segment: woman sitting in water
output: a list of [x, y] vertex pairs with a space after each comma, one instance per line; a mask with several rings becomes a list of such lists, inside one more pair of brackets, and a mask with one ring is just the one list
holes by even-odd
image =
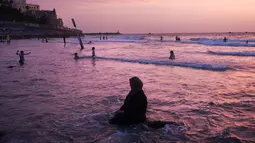
[[147, 100], [147, 98], [142, 89], [143, 88], [143, 84], [141, 80], [137, 77], [133, 77], [129, 80], [130, 84], [131, 90], [128, 95], [127, 95], [123, 105], [122, 106], [115, 114], [115, 116], [110, 120], [110, 124], [132, 124], [145, 122], [146, 118]]
[[24, 55], [28, 55], [32, 52], [26, 53], [23, 52], [25, 51], [21, 51], [19, 54], [19, 49], [16, 53], [17, 56], [18, 54], [20, 58], [19, 62], [20, 64], [24, 64], [25, 59], [24, 56]]

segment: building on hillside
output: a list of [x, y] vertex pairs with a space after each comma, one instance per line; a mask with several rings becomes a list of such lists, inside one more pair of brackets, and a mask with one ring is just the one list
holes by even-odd
[[26, 11], [39, 11], [40, 10], [40, 6], [35, 4], [26, 4], [26, 8], [25, 6]]
[[33, 11], [29, 11], [25, 12], [26, 15], [33, 16], [40, 20], [41, 24], [44, 24], [52, 26], [50, 27], [58, 28], [62, 28], [64, 24], [62, 19], [57, 17], [56, 11], [54, 8], [52, 11], [48, 10]]
[[26, 4], [26, 0], [3, 0], [3, 2], [12, 2], [12, 4], [16, 4], [25, 5]]
[[63, 28], [64, 27], [64, 23], [62, 19], [60, 18], [58, 18], [56, 22], [57, 29], [58, 28]]
[[14, 9], [15, 8], [21, 11], [21, 12], [32, 11], [36, 11], [40, 10], [40, 6], [35, 4], [28, 4], [27, 5], [26, 0], [3, 0], [6, 1], [10, 2], [13, 4], [11, 5]]
[[35, 4], [24, 4], [26, 5], [14, 6], [14, 7], [18, 9], [23, 13], [29, 11], [39, 11], [40, 10], [40, 6]]
[[26, 11], [25, 6], [26, 8], [26, 0], [9, 0], [7, 1], [12, 1], [12, 7], [18, 9], [22, 12]]
[[38, 5], [32, 4], [28, 4], [27, 5], [26, 0], [2, 0], [1, 2], [2, 2], [1, 4], [8, 6], [6, 7], [10, 7], [10, 6], [19, 10], [25, 15], [29, 17], [24, 17], [30, 20], [27, 21], [32, 22], [34, 22], [35, 23], [49, 26], [53, 28], [63, 28], [63, 26], [64, 24], [62, 19], [57, 17], [56, 11], [55, 9], [51, 10], [40, 10], [40, 6]]

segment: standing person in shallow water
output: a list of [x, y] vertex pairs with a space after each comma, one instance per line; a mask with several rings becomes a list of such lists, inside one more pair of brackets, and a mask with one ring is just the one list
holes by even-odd
[[24, 55], [28, 55], [32, 52], [26, 53], [23, 52], [25, 51], [21, 51], [19, 54], [19, 49], [16, 53], [17, 56], [18, 54], [20, 58], [19, 62], [20, 64], [24, 64], [25, 59], [24, 56]]
[[175, 55], [173, 51], [170, 51], [170, 55], [169, 59], [174, 60], [175, 59]]
[[74, 55], [74, 59], [77, 60], [79, 59], [78, 53], [75, 53]]
[[227, 38], [225, 36], [223, 40], [225, 42], [227, 42]]
[[95, 47], [92, 47], [92, 58], [96, 57], [95, 56]]
[[143, 82], [137, 77], [133, 77], [129, 79], [131, 90], [128, 95], [127, 95], [123, 105], [121, 107], [115, 114], [113, 118], [110, 120], [110, 124], [115, 124], [124, 125], [140, 123], [145, 122], [146, 118], [147, 102], [147, 98], [143, 91]]
[[6, 40], [7, 40], [7, 44], [10, 44], [11, 40], [10, 35], [7, 35]]
[[64, 44], [66, 44], [66, 37], [64, 35], [63, 38]]

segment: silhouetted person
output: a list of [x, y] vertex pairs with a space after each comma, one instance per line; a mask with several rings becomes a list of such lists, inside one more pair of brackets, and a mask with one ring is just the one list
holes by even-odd
[[225, 36], [223, 40], [225, 42], [227, 42], [227, 38]]
[[247, 39], [246, 44], [248, 44], [248, 40]]
[[79, 59], [78, 53], [75, 53], [74, 55], [74, 59], [77, 60]]
[[10, 44], [11, 40], [10, 35], [8, 35], [6, 36], [7, 44]]
[[45, 42], [48, 43], [47, 37], [46, 39], [45, 37]]
[[63, 39], [65, 45], [66, 43], [66, 37], [64, 35]]
[[108, 39], [107, 35], [106, 37], [105, 37], [107, 41]]
[[175, 55], [173, 51], [170, 51], [170, 55], [169, 59], [174, 60], [175, 59]]
[[163, 36], [162, 37], [161, 35], [160, 40], [163, 41]]
[[24, 56], [24, 55], [28, 55], [32, 52], [26, 53], [23, 52], [25, 51], [21, 51], [19, 54], [19, 49], [16, 53], [17, 56], [18, 54], [20, 58], [19, 62], [20, 64], [24, 64], [25, 59]]
[[100, 35], [100, 40], [102, 40], [102, 37]]
[[175, 37], [176, 41], [181, 41], [180, 37], [177, 36]]
[[94, 59], [95, 55], [95, 47], [92, 47], [92, 56]]
[[118, 124], [123, 125], [139, 123], [145, 122], [146, 118], [147, 102], [147, 98], [143, 91], [143, 82], [137, 77], [132, 77], [129, 81], [131, 89], [131, 90], [128, 95], [127, 95], [123, 105], [121, 107], [115, 114], [113, 118], [110, 120], [110, 124]]
[[103, 40], [105, 40], [105, 36], [103, 36]]

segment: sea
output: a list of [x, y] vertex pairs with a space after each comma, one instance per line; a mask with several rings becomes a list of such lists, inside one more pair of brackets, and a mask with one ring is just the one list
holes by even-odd
[[[67, 38], [67, 42], [65, 45], [62, 38], [48, 38], [48, 43], [43, 43], [41, 39], [34, 39], [12, 40], [10, 44], [0, 43], [0, 142], [7, 143], [197, 143], [255, 143], [255, 33], [246, 32], [236, 33], [208, 33], [186, 34], [137, 34], [107, 35], [107, 40], [100, 39], [100, 35], [82, 37], [84, 47], [83, 51], [76, 37]], [[148, 120], [174, 122], [178, 124], [167, 124], [160, 128], [156, 129], [144, 124], [125, 126], [110, 125], [109, 120], [123, 103], [126, 96], [130, 90], [129, 79], [134, 76], [138, 76], [144, 83], [143, 89], [147, 97], [148, 103], [147, 116]], [[19, 56], [15, 54], [17, 50], [32, 53], [25, 56], [25, 65], [19, 65]], [[91, 58], [92, 47], [95, 47], [96, 58]], [[169, 59], [171, 50], [176, 55], [174, 60]], [[74, 53], [78, 53], [80, 59], [74, 61]], [[179, 36], [182, 41], [175, 41], [175, 36]], [[227, 37], [227, 42], [223, 41], [223, 37]], [[163, 39], [159, 40], [162, 35]]]

